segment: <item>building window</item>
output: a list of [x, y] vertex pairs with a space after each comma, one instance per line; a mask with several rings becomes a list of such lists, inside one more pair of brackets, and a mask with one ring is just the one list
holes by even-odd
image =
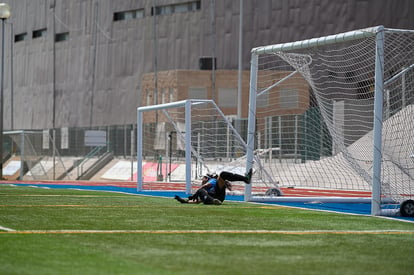
[[46, 37], [47, 32], [45, 28], [44, 29], [34, 30], [32, 33], [32, 38], [34, 39], [44, 37]]
[[127, 11], [115, 12], [113, 18], [114, 21], [119, 21], [135, 19], [142, 18], [144, 17], [144, 9], [138, 9], [136, 10], [131, 10]]
[[26, 40], [27, 36], [27, 35], [26, 31], [25, 33], [16, 34], [14, 38], [14, 42], [18, 42]]
[[171, 88], [169, 90], [169, 102], [173, 102], [174, 100], [174, 90], [175, 89]]
[[222, 107], [236, 107], [237, 105], [237, 89], [235, 88], [219, 88], [219, 106]]
[[281, 89], [279, 93], [279, 104], [280, 108], [287, 109], [298, 108], [299, 104], [299, 94], [297, 90], [295, 89]]
[[164, 88], [163, 90], [162, 88], [162, 98], [161, 102], [162, 104], [167, 103], [167, 100], [168, 88]]
[[152, 91], [150, 90], [146, 90], [146, 106], [148, 106], [153, 105], [152, 98]]
[[205, 88], [190, 87], [188, 91], [188, 98], [191, 99], [207, 99], [207, 89]]
[[[156, 6], [155, 9], [155, 15], [170, 15], [168, 14], [187, 12], [197, 11], [201, 9], [201, 1], [192, 1], [190, 2], [175, 4], [160, 6]], [[152, 6], [151, 11], [151, 15], [154, 15], [154, 9]]]
[[269, 94], [270, 93], [266, 92], [262, 94], [258, 97], [257, 96], [256, 102], [256, 106], [259, 108], [268, 107], [269, 105]]
[[60, 42], [67, 41], [69, 38], [69, 32], [64, 32], [66, 33], [59, 33], [55, 35], [55, 42]]

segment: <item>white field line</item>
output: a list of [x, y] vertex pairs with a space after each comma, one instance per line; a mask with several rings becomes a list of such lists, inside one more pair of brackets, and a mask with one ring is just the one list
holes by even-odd
[[306, 231], [284, 230], [13, 230], [11, 229], [6, 232], [0, 232], [0, 234], [5, 234], [9, 233], [16, 234], [270, 234], [293, 235], [304, 235], [341, 234], [343, 235], [352, 234], [414, 234], [414, 230], [312, 230]]
[[0, 231], [13, 232], [16, 230], [12, 229], [6, 227], [0, 226]]

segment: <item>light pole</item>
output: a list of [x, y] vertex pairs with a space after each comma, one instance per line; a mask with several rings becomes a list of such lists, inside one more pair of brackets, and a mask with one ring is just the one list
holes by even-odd
[[1, 55], [1, 59], [0, 90], [0, 102], [1, 100], [0, 107], [0, 180], [4, 179], [3, 178], [3, 119], [4, 99], [3, 95], [4, 89], [4, 44], [5, 46], [4, 37], [4, 32], [5, 20], [9, 18], [11, 14], [9, 5], [5, 3], [0, 3], [0, 18], [2, 22], [2, 34], [1, 32], [2, 40]]

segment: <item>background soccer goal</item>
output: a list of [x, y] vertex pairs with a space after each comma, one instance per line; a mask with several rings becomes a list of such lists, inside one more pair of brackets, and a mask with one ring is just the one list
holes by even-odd
[[[150, 189], [153, 184], [170, 184], [172, 189], [184, 188], [184, 185], [174, 185], [174, 182], [185, 182], [185, 192], [190, 193], [192, 189], [199, 188], [201, 177], [208, 173], [219, 173], [224, 170], [244, 175], [246, 167], [246, 143], [235, 127], [242, 128], [233, 121], [231, 117], [226, 117], [218, 107], [213, 100], [186, 100], [170, 103], [142, 107], [138, 107], [137, 146], [137, 154], [138, 158], [137, 169], [137, 178], [138, 190]], [[235, 185], [233, 192], [237, 194], [244, 194], [244, 184]]]
[[[381, 202], [390, 201], [398, 203], [409, 201], [414, 197], [414, 49], [414, 31], [389, 29], [379, 26], [355, 31], [302, 41], [254, 48], [252, 52], [248, 137], [247, 168], [254, 166], [257, 152], [268, 152], [263, 167], [281, 187], [322, 189], [332, 193], [336, 190], [372, 191], [372, 215], [380, 214]], [[267, 200], [272, 198], [260, 196], [248, 189], [245, 195], [251, 200]]]

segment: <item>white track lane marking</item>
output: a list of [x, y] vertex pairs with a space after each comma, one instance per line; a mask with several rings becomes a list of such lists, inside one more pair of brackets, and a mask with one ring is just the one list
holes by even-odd
[[414, 234], [414, 230], [314, 230], [306, 231], [284, 230], [17, 230], [19, 231], [10, 229], [5, 232], [0, 232], [0, 234], [12, 233], [15, 234], [270, 234], [293, 235], [337, 234], [343, 234], [341, 235], [352, 234]]
[[0, 230], [1, 230], [9, 232], [13, 232], [16, 230], [12, 229], [6, 227], [0, 226]]

